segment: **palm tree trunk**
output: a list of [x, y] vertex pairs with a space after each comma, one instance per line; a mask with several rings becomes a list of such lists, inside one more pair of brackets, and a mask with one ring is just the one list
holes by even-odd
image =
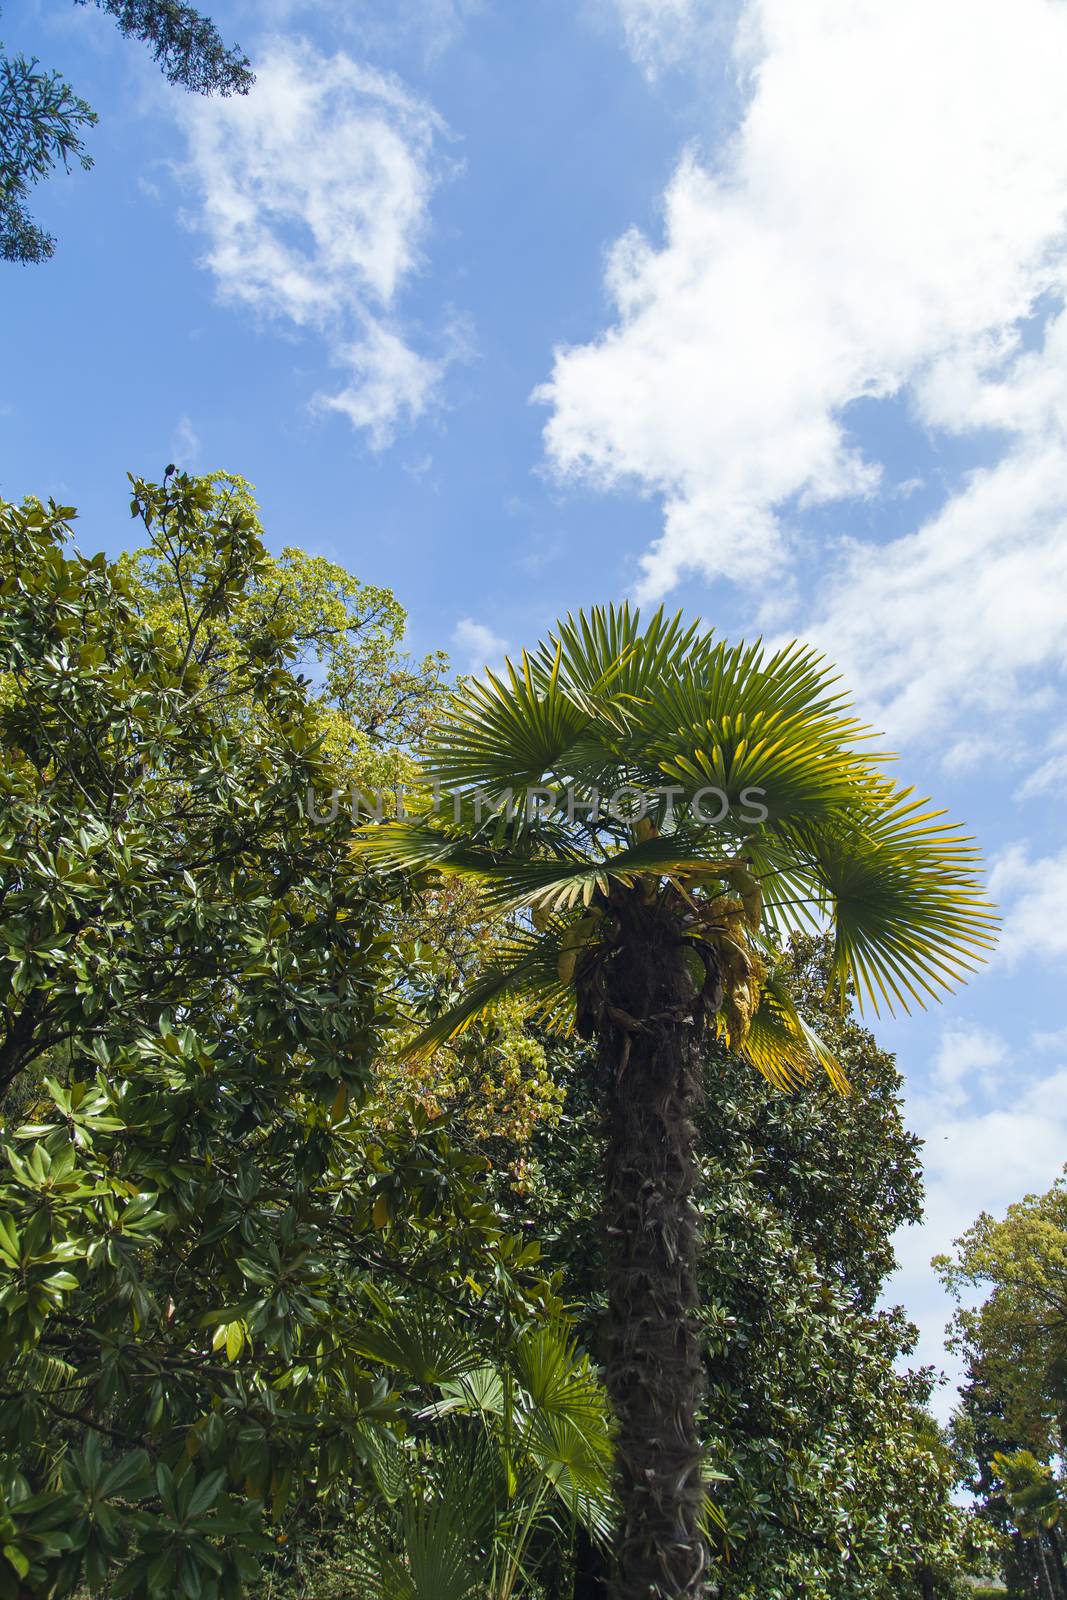
[[705, 1590], [708, 1556], [699, 1525], [703, 1501], [698, 1415], [704, 1392], [702, 1353], [694, 1316], [697, 1305], [697, 1224], [692, 1198], [696, 1131], [692, 1118], [699, 1094], [699, 1043], [692, 1017], [694, 993], [673, 919], [631, 902], [623, 911], [623, 937], [601, 980], [598, 1034], [607, 1103], [605, 1219], [608, 1305], [605, 1380], [617, 1419], [616, 1474], [622, 1517], [612, 1589], [613, 1600], [696, 1600]]

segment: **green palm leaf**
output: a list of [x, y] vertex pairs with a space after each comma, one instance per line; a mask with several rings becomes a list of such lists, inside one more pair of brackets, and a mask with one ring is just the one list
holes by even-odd
[[346, 1343], [353, 1352], [399, 1372], [425, 1387], [435, 1386], [454, 1379], [476, 1367], [481, 1359], [464, 1332], [442, 1319], [440, 1307], [426, 1303], [399, 1304], [378, 1293], [370, 1284], [364, 1284], [364, 1292], [374, 1308], [374, 1320], [346, 1330]]
[[643, 878], [694, 872], [708, 874], [718, 867], [728, 870], [742, 863], [712, 852], [721, 839], [706, 831], [707, 848], [700, 849], [698, 831], [650, 839], [618, 850], [603, 862], [578, 859], [516, 860], [473, 849], [461, 841], [454, 841], [430, 825], [397, 823], [374, 826], [356, 835], [356, 849], [385, 870], [415, 870], [428, 867], [441, 873], [470, 878], [481, 884], [486, 911], [500, 915], [536, 905], [552, 912], [588, 904], [596, 889], [606, 894], [612, 883], [631, 885]]
[[877, 1014], [880, 999], [890, 1010], [924, 1004], [961, 983], [995, 942], [997, 920], [978, 886], [980, 858], [971, 838], [910, 791], [895, 791], [886, 786], [876, 787], [866, 809], [815, 824], [802, 823], [792, 830], [799, 853], [807, 858], [821, 907], [831, 921], [834, 937], [834, 970], [841, 984], [854, 983], [860, 1004], [868, 998]]
[[559, 958], [564, 920], [556, 917], [545, 932], [515, 926], [503, 937], [497, 961], [469, 986], [462, 998], [399, 1048], [397, 1053], [400, 1060], [424, 1058], [451, 1042], [492, 1011], [494, 1005], [508, 996], [524, 1000], [530, 1016], [553, 1032], [565, 1034], [571, 1030], [574, 1012], [574, 992], [559, 976]]

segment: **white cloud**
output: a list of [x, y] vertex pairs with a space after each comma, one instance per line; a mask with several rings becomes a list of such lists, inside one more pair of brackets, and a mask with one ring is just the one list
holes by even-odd
[[480, 674], [487, 664], [493, 666], [505, 656], [508, 648], [506, 641], [494, 633], [490, 627], [469, 617], [460, 620], [453, 631], [452, 642], [455, 648], [466, 659], [466, 671]]
[[354, 427], [368, 429], [374, 447], [381, 448], [390, 442], [398, 419], [403, 412], [413, 421], [425, 410], [441, 376], [440, 364], [415, 353], [393, 330], [368, 318], [362, 340], [337, 350], [336, 361], [350, 367], [353, 381], [337, 394], [319, 396], [318, 408], [337, 411], [346, 416]]
[[[836, 571], [826, 578], [802, 625], [806, 636], [823, 645], [868, 708], [896, 739], [931, 739], [952, 726], [957, 736], [947, 752], [949, 766], [981, 768], [988, 781], [1002, 780], [1007, 769], [1034, 764], [1033, 733], [1026, 723], [1027, 713], [1042, 714], [1054, 706], [1059, 677], [1067, 663], [1067, 615], [1059, 597], [1067, 590], [1067, 453], [1062, 439], [1025, 437], [996, 467], [978, 472], [922, 529], [879, 546], [854, 543], [839, 549]], [[977, 713], [979, 728], [960, 732]]]
[[1004, 1064], [1007, 1054], [1003, 1039], [989, 1030], [972, 1024], [956, 1023], [943, 1029], [939, 1050], [933, 1065], [930, 1082], [939, 1104], [946, 1109], [965, 1103], [973, 1090], [976, 1080], [986, 1089], [995, 1087], [995, 1071]]
[[715, 41], [725, 35], [736, 15], [739, 0], [712, 4], [707, 0], [610, 0], [623, 25], [627, 46], [633, 58], [652, 81], [665, 69], [692, 62], [695, 56], [703, 56]]
[[999, 947], [1000, 955], [1010, 964], [1037, 959], [1060, 961], [1067, 959], [1067, 919], [1063, 916], [1067, 902], [1067, 847], [1055, 855], [1032, 860], [1026, 848], [1015, 844], [995, 862], [990, 878], [990, 895], [1007, 907]]
[[[961, 1375], [958, 1361], [943, 1350], [944, 1332], [954, 1306], [929, 1266], [932, 1255], [946, 1252], [983, 1209], [998, 1215], [1024, 1194], [1048, 1188], [1063, 1169], [1067, 1140], [1067, 1065], [1059, 1065], [1037, 1077], [1025, 1078], [1025, 1053], [995, 1033], [967, 1024], [956, 1024], [944, 1029], [929, 1088], [909, 1095], [908, 1123], [924, 1139], [925, 1209], [923, 1223], [903, 1230], [895, 1241], [900, 1268], [886, 1288], [887, 1301], [902, 1300], [921, 1333], [917, 1359], [946, 1369], [954, 1380]], [[934, 1407], [945, 1417], [956, 1400], [953, 1388], [942, 1392]], [[1001, 1079], [1012, 1088], [1009, 1105], [996, 1105], [997, 1084]]]
[[[617, 312], [614, 324], [593, 343], [557, 351], [552, 375], [538, 395], [553, 406], [545, 443], [556, 469], [612, 487], [633, 483], [664, 497], [664, 534], [644, 558], [640, 593], [659, 596], [689, 571], [758, 583], [779, 572], [791, 539], [782, 507], [866, 495], [880, 483], [881, 466], [858, 455], [840, 412], [852, 399], [905, 393], [927, 422], [941, 427], [1010, 426], [1030, 437], [1051, 394], [1063, 389], [1039, 358], [1026, 373], [1013, 330], [1043, 292], [1063, 281], [1062, 237], [1067, 209], [1067, 9], [1056, 0], [1017, 0], [1007, 29], [1001, 0], [860, 0], [749, 0], [740, 34], [754, 89], [742, 125], [713, 172], [691, 153], [682, 160], [665, 198], [665, 241], [659, 249], [634, 230], [611, 250], [606, 281]], [[1045, 458], [1019, 463], [1039, 480], [1027, 505], [1045, 514], [1054, 492]], [[985, 396], [980, 416], [970, 402], [977, 389]], [[985, 378], [990, 362], [999, 364], [999, 380]]]
[[1043, 753], [1043, 759], [1029, 769], [1019, 789], [1019, 798], [1025, 800], [1044, 793], [1061, 793], [1067, 789], [1067, 724], [1051, 729]]
[[435, 152], [445, 126], [431, 107], [394, 79], [339, 53], [325, 57], [300, 40], [273, 43], [256, 63], [257, 84], [248, 98], [181, 97], [179, 110], [189, 139], [189, 173], [202, 199], [196, 222], [209, 238], [204, 264], [214, 273], [221, 298], [325, 337], [333, 361], [348, 368], [352, 379], [338, 394], [318, 396], [318, 405], [342, 411], [380, 447], [390, 440], [402, 416], [417, 418], [429, 405], [447, 358], [418, 353], [409, 346], [395, 314], [399, 292], [420, 265], [432, 191], [442, 166]]
[[182, 415], [179, 419], [172, 436], [170, 452], [177, 464], [187, 470], [196, 464], [201, 449], [201, 441], [193, 426], [191, 419], [186, 415]]
[[426, 61], [433, 62], [457, 42], [468, 22], [482, 12], [486, 0], [360, 0], [359, 6], [338, 6], [337, 0], [243, 0], [257, 22], [266, 21], [271, 27], [283, 27], [306, 15], [329, 23], [330, 27], [353, 41], [363, 53], [379, 57], [415, 46]]

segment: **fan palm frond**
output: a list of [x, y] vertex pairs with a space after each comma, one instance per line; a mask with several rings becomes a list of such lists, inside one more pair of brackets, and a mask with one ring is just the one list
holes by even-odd
[[375, 1319], [346, 1330], [346, 1341], [353, 1352], [403, 1374], [417, 1383], [429, 1387], [453, 1380], [477, 1366], [482, 1358], [472, 1346], [466, 1333], [442, 1318], [440, 1307], [422, 1302], [397, 1302], [382, 1295], [371, 1285], [364, 1283], [363, 1292], [374, 1308]]
[[441, 1493], [427, 1497], [411, 1493], [398, 1505], [394, 1533], [395, 1549], [376, 1539], [354, 1559], [360, 1594], [371, 1600], [472, 1600], [483, 1595], [488, 1551], [471, 1538], [471, 1501], [478, 1498], [479, 1485], [468, 1480], [462, 1491], [451, 1495]]
[[560, 954], [568, 923], [563, 917], [552, 918], [544, 931], [512, 924], [502, 937], [495, 960], [455, 1003], [396, 1050], [400, 1060], [422, 1060], [466, 1032], [505, 998], [516, 998], [524, 1004], [531, 1019], [553, 1033], [565, 1035], [571, 1031], [574, 1015], [574, 989], [559, 976]]
[[770, 972], [762, 983], [759, 1004], [752, 1017], [742, 1049], [744, 1057], [776, 1087], [788, 1091], [809, 1079], [814, 1071], [821, 1069], [840, 1093], [847, 1093], [849, 1088], [847, 1077], [833, 1052], [802, 1017], [786, 985], [776, 973]]
[[512, 1364], [519, 1386], [517, 1430], [521, 1448], [532, 1457], [567, 1510], [581, 1519], [594, 1532], [605, 1533], [610, 1522], [611, 1435], [604, 1393], [588, 1361], [558, 1324], [549, 1323], [528, 1329], [516, 1342]]
[[[603, 862], [578, 859], [517, 860], [468, 847], [427, 824], [392, 823], [362, 829], [355, 837], [355, 849], [387, 871], [430, 868], [443, 874], [469, 878], [480, 884], [487, 913], [506, 914], [536, 905], [551, 911], [587, 905], [597, 889], [607, 895], [612, 881], [630, 886], [643, 877], [682, 873], [713, 874], [718, 866], [726, 872], [743, 863], [734, 859], [713, 857], [707, 846], [700, 848], [700, 831], [652, 838], [621, 848]], [[705, 829], [708, 845], [717, 842]]]
[[610, 1434], [604, 1392], [586, 1356], [577, 1349], [565, 1319], [557, 1317], [520, 1329], [505, 1340], [493, 1357], [438, 1383], [438, 1397], [416, 1414], [420, 1442], [407, 1453], [394, 1446], [386, 1471], [400, 1458], [407, 1468], [400, 1493], [391, 1475], [383, 1517], [387, 1536], [370, 1541], [356, 1564], [363, 1592], [375, 1600], [466, 1600], [473, 1595], [500, 1600], [516, 1592], [515, 1583], [535, 1565], [531, 1546], [537, 1535], [579, 1519], [597, 1539], [606, 1538], [612, 1523]]
[[518, 665], [506, 662], [504, 679], [489, 671], [483, 679], [467, 679], [449, 707], [448, 740], [430, 737], [427, 767], [430, 780], [451, 788], [493, 789], [538, 784], [546, 774], [555, 772], [564, 754], [582, 734], [591, 719], [592, 707], [560, 681], [558, 649], [550, 666], [524, 653]]
[[834, 973], [841, 985], [853, 982], [860, 1005], [868, 998], [877, 1014], [880, 1000], [891, 1011], [897, 1006], [906, 1011], [959, 985], [993, 946], [998, 921], [979, 887], [980, 857], [971, 838], [925, 800], [881, 784], [875, 787], [866, 807], [819, 823], [799, 823], [792, 831], [800, 855], [806, 855], [834, 936]]

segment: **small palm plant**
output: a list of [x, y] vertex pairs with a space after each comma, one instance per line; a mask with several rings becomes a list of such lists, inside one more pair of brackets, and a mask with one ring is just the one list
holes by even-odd
[[791, 1086], [819, 1066], [844, 1088], [838, 1066], [796, 1010], [775, 971], [776, 952], [794, 928], [830, 927], [835, 986], [879, 1006], [922, 1004], [964, 977], [991, 942], [995, 920], [981, 892], [978, 859], [971, 842], [926, 803], [892, 785], [822, 658], [797, 644], [769, 655], [759, 646], [730, 646], [659, 611], [642, 627], [639, 614], [624, 605], [571, 617], [503, 674], [463, 682], [431, 735], [424, 774], [444, 801], [426, 815], [362, 829], [358, 847], [381, 869], [472, 877], [503, 930], [501, 960], [408, 1048], [415, 1052], [437, 1049], [505, 996], [519, 997], [542, 1026], [575, 1030], [596, 1044], [607, 1131], [604, 1206], [608, 1303], [605, 1378], [617, 1420], [616, 1479], [621, 1512], [614, 1587], [619, 1600], [679, 1600], [702, 1593], [707, 1563], [698, 1419], [703, 1389], [697, 1310], [693, 1108], [699, 1094], [704, 1038], [717, 1033], [777, 1085]]
[[491, 1360], [468, 1343], [459, 1329], [448, 1329], [439, 1308], [399, 1306], [378, 1299], [379, 1321], [363, 1347], [386, 1367], [433, 1388], [436, 1396], [416, 1414], [413, 1436], [399, 1441], [381, 1429], [368, 1434], [368, 1464], [378, 1492], [372, 1515], [359, 1528], [359, 1546], [349, 1561], [365, 1600], [515, 1600], [538, 1592], [539, 1562], [581, 1527], [602, 1543], [611, 1528], [611, 1445], [606, 1398], [586, 1355], [575, 1346], [568, 1323], [552, 1314], [509, 1333]]

